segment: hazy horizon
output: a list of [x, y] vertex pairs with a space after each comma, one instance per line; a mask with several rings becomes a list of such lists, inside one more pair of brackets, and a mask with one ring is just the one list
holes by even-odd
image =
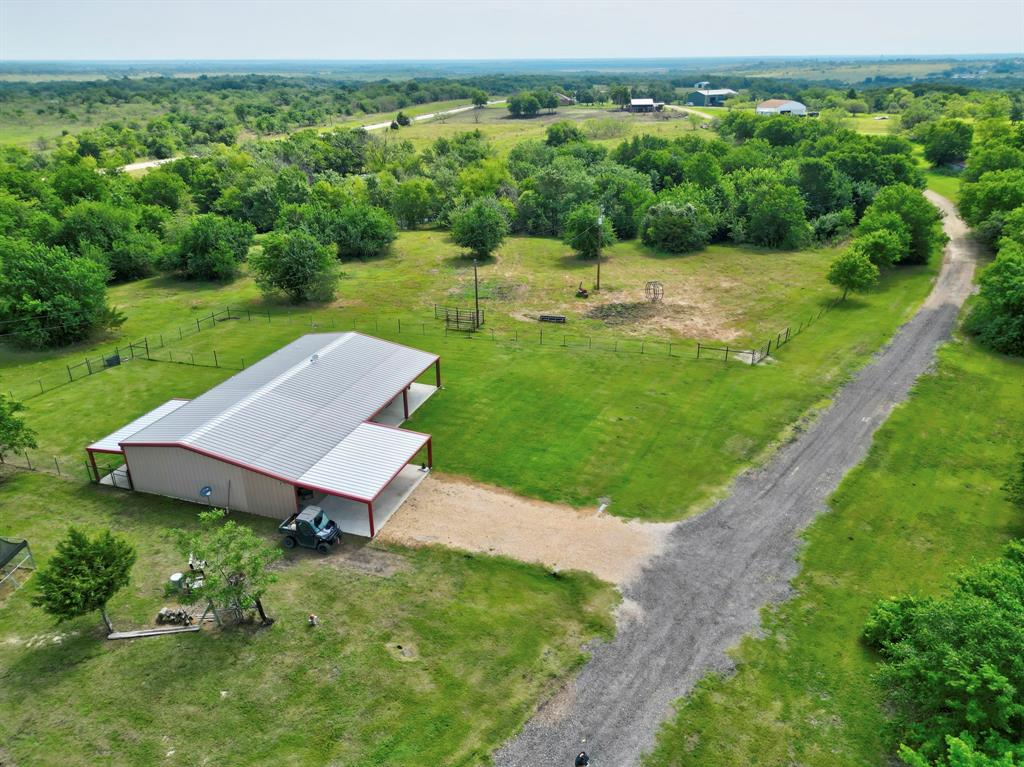
[[773, 4], [742, 0], [667, 2], [656, 0], [625, 2], [566, 0], [508, 2], [504, 0], [413, 2], [409, 0], [334, 2], [263, 0], [207, 2], [196, 0], [90, 0], [0, 0], [0, 60], [7, 62], [100, 62], [289, 61], [293, 62], [667, 60], [751, 58], [896, 58], [1018, 55], [1024, 48], [1024, 4], [1018, 0], [985, 0], [969, 5], [954, 1], [870, 0], [856, 4], [838, 0], [785, 0]]

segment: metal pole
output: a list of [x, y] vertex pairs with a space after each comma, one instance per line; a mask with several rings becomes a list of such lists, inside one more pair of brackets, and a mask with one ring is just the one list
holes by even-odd
[[603, 239], [603, 223], [604, 217], [602, 210], [597, 220], [598, 229], [597, 240], [597, 277], [595, 290], [600, 292], [601, 286], [601, 247]]
[[478, 328], [480, 323], [479, 320], [480, 316], [478, 282], [477, 261], [474, 257], [473, 263], [474, 283], [475, 313], [474, 322], [474, 328]]

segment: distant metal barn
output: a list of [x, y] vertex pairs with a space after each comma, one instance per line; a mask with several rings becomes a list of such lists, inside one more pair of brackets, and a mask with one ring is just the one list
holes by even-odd
[[[305, 335], [190, 402], [175, 398], [86, 448], [96, 481], [141, 491], [283, 519], [305, 503], [319, 504], [344, 532], [372, 538], [426, 474], [410, 462], [425, 448], [425, 467], [433, 465], [431, 435], [396, 428], [441, 387], [439, 356], [355, 332]], [[102, 476], [96, 462], [96, 453], [122, 456], [124, 466]], [[432, 383], [418, 382], [433, 367]]]

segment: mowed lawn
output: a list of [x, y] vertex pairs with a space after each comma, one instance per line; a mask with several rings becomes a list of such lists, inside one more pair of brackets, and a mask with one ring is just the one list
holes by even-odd
[[960, 339], [940, 350], [937, 371], [920, 379], [908, 403], [897, 409], [878, 433], [866, 462], [849, 474], [831, 501], [832, 512], [818, 519], [807, 532], [801, 572], [794, 584], [798, 597], [765, 615], [768, 634], [764, 639], [746, 638], [735, 653], [739, 671], [728, 679], [710, 677], [682, 704], [676, 720], [662, 732], [657, 749], [645, 764], [711, 767], [745, 764], [837, 767], [887, 763], [896, 746], [886, 740], [883, 699], [871, 678], [877, 659], [858, 640], [870, 608], [878, 599], [907, 593], [919, 596], [939, 593], [961, 567], [996, 556], [1007, 539], [1024, 535], [1024, 520], [1012, 509], [1001, 488], [1014, 468], [1024, 431], [1024, 362], [988, 353]]
[[[45, 766], [172, 764], [381, 766], [386, 765], [478, 765], [488, 762], [490, 751], [520, 727], [539, 698], [583, 660], [582, 643], [611, 633], [612, 589], [583, 574], [552, 575], [540, 567], [437, 549], [401, 550], [370, 545], [361, 553], [368, 567], [346, 565], [337, 551], [326, 558], [308, 551], [288, 552], [264, 601], [276, 624], [266, 629], [247, 627], [125, 641], [106, 642], [97, 613], [59, 625], [30, 602], [33, 581], [0, 604], [0, 764]], [[128, 538], [139, 550], [130, 585], [109, 604], [114, 625], [122, 629], [152, 625], [167, 577], [185, 566], [169, 541], [168, 529], [195, 524], [196, 506], [159, 498], [70, 483], [42, 474], [17, 473], [0, 480], [4, 535], [29, 538], [37, 562], [45, 562], [71, 523], [93, 532], [108, 528]], [[273, 521], [247, 516], [246, 521], [277, 546]], [[317, 613], [322, 624], [313, 630], [305, 623], [309, 612]]]
[[[234, 366], [255, 361], [306, 332], [355, 328], [440, 354], [445, 388], [415, 415], [410, 427], [434, 434], [434, 464], [442, 470], [545, 499], [587, 507], [609, 496], [612, 514], [658, 520], [682, 518], [715, 497], [739, 469], [758, 460], [809, 409], [822, 402], [906, 320], [929, 291], [935, 266], [891, 272], [876, 292], [843, 302], [762, 365], [695, 357], [694, 342], [675, 344], [670, 358], [668, 343], [597, 335], [591, 350], [582, 336], [562, 337], [571, 330], [547, 326], [544, 346], [536, 323], [520, 323], [521, 330], [469, 338], [447, 335], [431, 315], [404, 320], [399, 333], [397, 317], [381, 321], [337, 310], [227, 322], [179, 340], [169, 324], [192, 299], [203, 313], [231, 299], [213, 289], [190, 290], [172, 280], [126, 287], [121, 295], [136, 302], [128, 308], [134, 334], [146, 332], [141, 317], [151, 320], [150, 336], [161, 330], [171, 347], [155, 351], [157, 357], [200, 361]], [[85, 479], [83, 447], [172, 397], [194, 397], [234, 372], [230, 369], [138, 360], [26, 400], [28, 422], [39, 432], [40, 448], [32, 453], [36, 464], [49, 468], [57, 456], [66, 471]], [[31, 393], [34, 375], [66, 376], [64, 365], [77, 359], [74, 351], [63, 355], [7, 355], [1, 386]]]

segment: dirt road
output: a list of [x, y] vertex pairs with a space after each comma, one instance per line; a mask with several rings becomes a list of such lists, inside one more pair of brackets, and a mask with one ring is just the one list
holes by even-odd
[[844, 475], [865, 457], [873, 435], [895, 405], [904, 400], [916, 378], [932, 364], [935, 348], [951, 334], [959, 308], [972, 290], [975, 249], [950, 201], [928, 192], [929, 199], [946, 214], [944, 226], [951, 239], [938, 280], [925, 304], [881, 352], [842, 389], [832, 406], [800, 437], [780, 450], [767, 466], [737, 478], [729, 497], [700, 516], [681, 522], [670, 533], [666, 547], [623, 592], [630, 610], [621, 612], [616, 639], [595, 648], [591, 659], [572, 683], [536, 714], [521, 733], [495, 753], [496, 766], [553, 767], [572, 764], [573, 753], [586, 749], [598, 767], [630, 767], [653, 745], [657, 728], [671, 713], [673, 701], [688, 693], [707, 672], [732, 668], [726, 651], [759, 626], [759, 609], [790, 596], [790, 582], [797, 572], [798, 533], [821, 511]]
[[694, 108], [681, 106], [670, 104], [666, 104], [665, 109], [697, 115], [706, 119], [710, 122], [715, 119], [715, 116], [711, 114]]

